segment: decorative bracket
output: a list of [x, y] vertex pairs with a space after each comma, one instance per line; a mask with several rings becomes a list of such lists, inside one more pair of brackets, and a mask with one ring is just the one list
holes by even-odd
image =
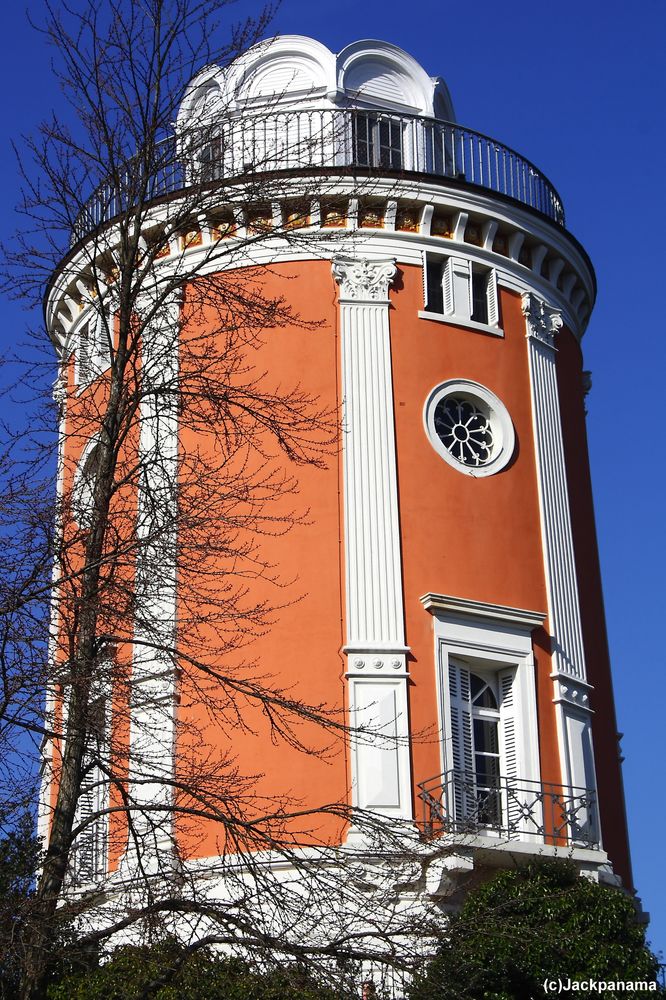
[[553, 699], [555, 703], [565, 703], [584, 712], [591, 712], [590, 698], [593, 688], [588, 683], [557, 671], [551, 674], [555, 687], [555, 695]]

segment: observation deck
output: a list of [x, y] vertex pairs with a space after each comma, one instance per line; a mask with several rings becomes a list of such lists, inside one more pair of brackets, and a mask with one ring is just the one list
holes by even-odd
[[78, 243], [134, 205], [140, 196], [155, 201], [170, 198], [206, 184], [212, 188], [242, 184], [251, 179], [255, 187], [259, 176], [275, 177], [281, 174], [350, 174], [431, 179], [493, 192], [533, 210], [559, 227], [564, 227], [564, 211], [560, 195], [542, 172], [528, 160], [495, 139], [454, 123], [421, 116], [355, 108], [337, 109], [311, 109], [242, 115], [191, 129], [163, 140], [157, 146], [148, 178], [144, 161], [130, 159], [115, 181], [101, 184], [86, 203], [73, 224], [72, 243]]

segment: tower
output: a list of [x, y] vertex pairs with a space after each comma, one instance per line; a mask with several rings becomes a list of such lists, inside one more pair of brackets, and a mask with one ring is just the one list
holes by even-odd
[[[201, 373], [184, 363], [181, 345], [212, 321], [205, 298], [192, 310], [188, 287], [198, 282], [260, 275], [263, 296], [288, 303], [290, 319], [262, 338], [256, 367], [271, 386], [299, 383], [341, 421], [341, 441], [320, 470], [305, 466], [297, 475], [298, 502], [309, 513], [264, 541], [265, 566], [276, 566], [295, 589], [253, 636], [252, 657], [280, 689], [344, 714], [350, 751], [326, 759], [323, 737], [307, 754], [287, 739], [269, 753], [272, 732], [255, 704], [231, 736], [218, 725], [220, 761], [233, 754], [263, 800], [299, 802], [299, 811], [317, 817], [316, 843], [362, 849], [367, 836], [357, 814], [456, 845], [454, 865], [468, 871], [507, 859], [566, 854], [593, 877], [631, 879], [585, 441], [584, 398], [587, 386], [579, 344], [595, 300], [595, 276], [584, 250], [566, 229], [561, 199], [545, 176], [517, 152], [456, 123], [448, 89], [399, 48], [379, 41], [358, 41], [336, 54], [311, 39], [290, 35], [254, 47], [225, 70], [209, 65], [192, 81], [183, 100], [174, 138], [180, 170], [159, 173], [151, 190], [154, 213], [144, 218], [146, 248], [163, 240], [145, 294], [147, 324], [142, 337], [142, 364], [156, 384], [143, 398], [136, 448], [143, 471], [137, 482], [136, 612], [126, 641], [130, 689], [150, 694], [128, 700], [127, 778], [135, 836], [104, 807], [116, 793], [100, 777], [90, 783], [90, 822], [77, 860], [80, 881], [123, 880], [137, 859], [157, 877], [171, 852], [186, 871], [202, 870], [227, 850], [211, 812], [192, 830], [173, 819], [171, 790], [181, 755], [196, 762], [197, 747], [178, 733], [216, 732], [207, 718], [209, 703], [185, 686], [169, 653], [177, 640], [154, 641], [156, 622], [167, 637], [178, 635], [193, 608], [185, 568], [175, 555], [188, 523], [160, 521], [147, 499], [157, 496], [177, 509], [181, 458], [205, 444], [180, 418], [178, 395]], [[91, 260], [113, 257], [114, 223], [123, 206], [100, 189], [76, 223], [75, 245], [50, 284], [46, 316], [63, 355], [70, 402], [102, 392], [114, 345], [104, 348], [99, 319], [120, 308], [112, 274], [104, 284], [105, 305], [90, 290]], [[63, 480], [83, 531], [100, 439], [64, 432]], [[206, 188], [187, 229], [169, 233], [169, 210], [191, 187]], [[159, 274], [179, 274], [184, 273], [182, 293], [159, 302]], [[336, 801], [352, 807], [350, 823], [321, 807]], [[260, 607], [265, 583], [259, 574], [247, 587]], [[277, 518], [285, 517], [284, 498], [275, 498]]]

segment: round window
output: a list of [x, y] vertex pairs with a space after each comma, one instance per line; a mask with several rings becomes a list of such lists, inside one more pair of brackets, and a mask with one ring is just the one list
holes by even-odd
[[514, 429], [507, 410], [496, 396], [483, 386], [468, 380], [450, 380], [435, 387], [427, 399], [424, 414], [426, 430], [433, 446], [448, 464], [472, 476], [486, 476], [496, 473], [506, 466], [513, 453], [515, 442]]

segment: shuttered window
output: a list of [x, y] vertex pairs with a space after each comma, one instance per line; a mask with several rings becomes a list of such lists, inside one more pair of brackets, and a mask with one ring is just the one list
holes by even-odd
[[92, 704], [90, 714], [90, 729], [83, 763], [84, 774], [76, 810], [74, 827], [83, 826], [74, 842], [71, 859], [71, 878], [75, 884], [84, 884], [97, 880], [107, 872], [108, 820], [107, 814], [109, 786], [104, 764], [108, 750], [109, 728], [107, 714], [107, 699], [99, 695]]
[[464, 258], [426, 253], [424, 257], [424, 303], [426, 311], [451, 317], [452, 321], [494, 327], [499, 327], [499, 311], [496, 274], [494, 270], [471, 262]]
[[453, 770], [449, 780], [449, 790], [457, 824], [497, 828], [515, 825], [519, 817], [519, 806], [515, 797], [507, 793], [518, 781], [516, 720], [514, 706], [514, 670], [474, 672], [465, 661], [450, 659], [449, 664], [450, 734]]

